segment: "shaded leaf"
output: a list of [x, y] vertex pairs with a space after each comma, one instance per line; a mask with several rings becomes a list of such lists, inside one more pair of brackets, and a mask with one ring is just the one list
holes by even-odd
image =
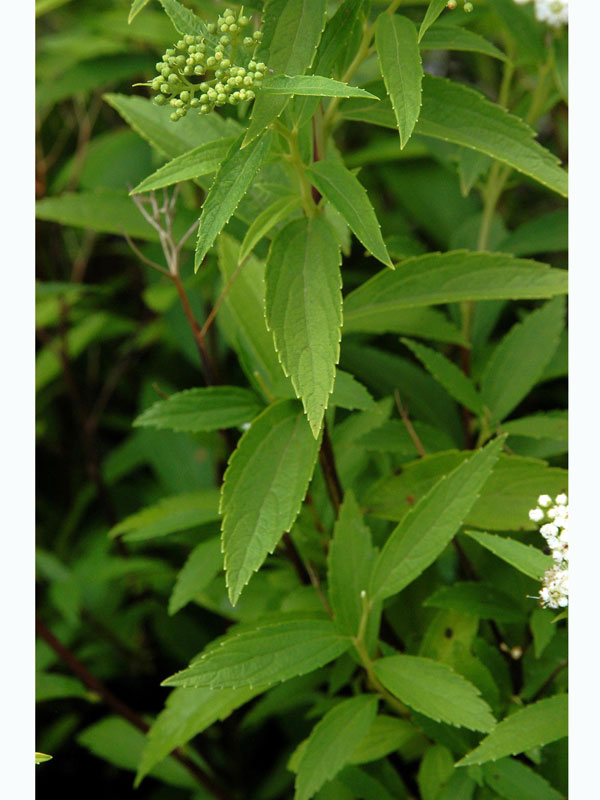
[[294, 211], [300, 204], [300, 200], [298, 196], [285, 196], [276, 200], [253, 220], [247, 231], [239, 251], [239, 261], [241, 264], [262, 238]]
[[430, 0], [428, 7], [420, 27], [418, 37], [418, 41], [420, 42], [427, 31], [444, 10], [447, 6], [447, 0]]
[[219, 538], [215, 537], [200, 543], [191, 552], [185, 564], [178, 574], [169, 602], [168, 611], [171, 616], [182, 608], [197, 595], [204, 590], [217, 574], [222, 570], [223, 560]]
[[201, 491], [164, 498], [157, 503], [127, 517], [108, 531], [111, 538], [122, 535], [125, 541], [137, 541], [155, 538], [217, 520], [219, 516], [218, 508], [219, 500], [219, 490], [207, 489]]
[[476, 531], [465, 531], [466, 534], [495, 555], [513, 566], [521, 572], [536, 580], [540, 580], [547, 569], [553, 565], [552, 557], [546, 555], [540, 550], [533, 546], [524, 544], [516, 540]]
[[484, 619], [491, 619], [501, 622], [522, 622], [524, 615], [519, 605], [511, 596], [489, 584], [473, 582], [457, 582], [450, 586], [443, 586], [439, 588], [424, 602], [424, 606], [446, 609], [465, 614], [469, 614]]
[[492, 763], [486, 763], [483, 767], [483, 774], [485, 782], [500, 796], [508, 800], [561, 800], [564, 796], [551, 786], [542, 776], [535, 772], [532, 768], [521, 762], [510, 758], [506, 758]]
[[434, 744], [427, 749], [420, 764], [417, 778], [422, 800], [436, 800], [443, 788], [449, 781], [454, 771], [454, 759], [449, 749], [442, 745]]
[[354, 751], [350, 760], [353, 764], [360, 764], [381, 759], [393, 752], [402, 751], [404, 747], [419, 741], [425, 741], [423, 736], [409, 721], [385, 715], [378, 715], [375, 719], [367, 732]]

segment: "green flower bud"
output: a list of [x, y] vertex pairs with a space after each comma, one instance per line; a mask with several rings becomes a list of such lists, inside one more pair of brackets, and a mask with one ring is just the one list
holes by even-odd
[[164, 105], [167, 101], [165, 96], [161, 94], [159, 94], [154, 97], [154, 101], [158, 106]]
[[177, 50], [185, 50], [186, 48], [186, 44], [184, 40], [179, 40], [176, 44], [175, 46]]
[[196, 45], [194, 43], [187, 48], [189, 54], [192, 55], [196, 53], [198, 49]]
[[248, 65], [248, 69], [252, 71], [256, 69], [257, 67], [257, 63], [253, 60], [251, 60]]
[[211, 56], [206, 61], [206, 65], [209, 67], [214, 67], [216, 64], [217, 63], [215, 58]]
[[241, 100], [245, 100], [247, 95], [246, 91], [245, 89], [241, 89], [238, 94]]
[[229, 31], [233, 33], [237, 32], [239, 29], [239, 27], [235, 22], [229, 25]]
[[210, 23], [206, 26], [207, 28], [207, 32], [211, 34], [214, 34], [216, 30], [216, 26], [215, 23]]
[[243, 15], [241, 16], [240, 16], [238, 20], [238, 24], [243, 27], [247, 26], [249, 22], [249, 18]]
[[246, 98], [247, 100], [251, 100], [255, 98], [255, 94], [254, 91], [250, 90], [247, 90], [246, 93]]
[[226, 33], [230, 30], [230, 26], [224, 23], [220, 26], [220, 30], [222, 33]]
[[175, 73], [171, 73], [168, 78], [169, 83], [173, 85], [179, 83], [179, 78]]
[[207, 94], [202, 94], [199, 99], [199, 102], [204, 105], [204, 104], [208, 104], [209, 100], [209, 98]]
[[204, 93], [208, 91], [209, 87], [210, 88], [208, 83], [206, 82], [202, 82], [203, 83], [200, 83], [198, 89], [199, 87], [200, 91]]
[[166, 50], [164, 56], [164, 60], [165, 60], [169, 57], [170, 57], [174, 56], [176, 52], [175, 49], [171, 48]]
[[216, 104], [220, 106], [224, 105], [227, 101], [227, 95], [224, 93], [219, 93], [217, 96], [216, 100]]
[[223, 13], [224, 18], [225, 17], [232, 16], [234, 15], [234, 11], [232, 9], [228, 8], [227, 7]]
[[162, 69], [166, 66], [164, 62], [162, 60], [161, 62], [157, 62], [155, 66], [157, 72], [161, 72]]
[[263, 36], [262, 32], [260, 31], [255, 31], [253, 34], [253, 39], [258, 42], [259, 42], [262, 40]]
[[210, 112], [211, 108], [209, 107], [211, 106], [205, 105], [201, 107], [200, 112], [201, 114], [205, 114]]
[[254, 80], [253, 76], [249, 75], [247, 75], [243, 80], [244, 87], [245, 86], [251, 86], [254, 84]]
[[184, 91], [180, 93], [180, 98], [183, 103], [187, 103], [191, 98], [191, 95], [189, 91]]
[[258, 62], [256, 65], [256, 69], [264, 73], [266, 70], [266, 65], [262, 62]]
[[160, 91], [164, 94], [167, 94], [171, 92], [171, 86], [167, 83], [162, 83], [160, 87]]
[[184, 36], [184, 41], [186, 45], [193, 45], [195, 42], [195, 37], [189, 34]]
[[220, 51], [216, 51], [215, 54], [214, 58], [215, 58], [217, 62], [222, 60], [223, 58], [223, 53]]
[[193, 73], [193, 67], [191, 66], [186, 66], [183, 70], [183, 74], [186, 76], [191, 76]]
[[195, 97], [191, 99], [190, 104], [191, 107], [194, 108], [198, 107], [200, 104], [200, 100], [197, 98]]
[[221, 63], [221, 67], [224, 69], [226, 69], [230, 67], [231, 65], [231, 61], [228, 59], [223, 59], [223, 60]]
[[178, 66], [183, 66], [186, 62], [186, 57], [183, 55], [181, 55], [176, 58], [176, 62]]
[[224, 21], [229, 25], [235, 23], [235, 17], [231, 11], [229, 14], [225, 15], [225, 17]]
[[167, 78], [168, 78], [171, 73], [171, 69], [169, 66], [165, 66], [161, 71], [161, 73], [162, 77]]
[[255, 71], [254, 76], [255, 79], [258, 80], [262, 80], [264, 76], [264, 74], [260, 71]]
[[185, 116], [187, 112], [187, 109], [183, 107], [179, 107], [175, 112], [180, 118]]
[[215, 100], [217, 96], [217, 92], [212, 88], [210, 88], [207, 93], [209, 100], [213, 101]]
[[227, 45], [231, 42], [231, 38], [229, 36], [225, 35], [222, 35], [220, 39], [220, 44], [223, 45]]
[[239, 69], [238, 67], [237, 75], [241, 77], [244, 77], [246, 74], [246, 69], [242, 67], [240, 67]]
[[254, 45], [254, 40], [250, 37], [244, 37], [243, 42], [243, 46], [247, 48], [253, 47]]
[[203, 66], [199, 65], [198, 65], [194, 67], [194, 74], [199, 76], [204, 74], [205, 70]]
[[179, 120], [180, 119], [179, 115], [175, 112], [172, 112], [170, 115], [170, 119], [175, 122]]

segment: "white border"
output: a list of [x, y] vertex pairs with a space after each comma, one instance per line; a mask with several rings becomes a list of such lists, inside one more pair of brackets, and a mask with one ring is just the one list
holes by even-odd
[[2, 537], [4, 551], [0, 601], [2, 721], [0, 728], [1, 779], [2, 796], [27, 799], [34, 796], [34, 532], [35, 528], [34, 505], [34, 329], [34, 137], [34, 1], [11, 4], [10, 23], [4, 27], [3, 56], [18, 72], [17, 82], [3, 94], [1, 134], [2, 172], [1, 210], [2, 246], [0, 313], [2, 332], [0, 339], [2, 444], [0, 462]]
[[600, 24], [600, 6], [596, 0], [570, 0], [570, 292], [570, 511], [574, 556], [570, 564], [570, 738], [569, 753], [570, 769], [569, 800], [588, 800], [598, 793], [597, 766], [599, 757], [596, 732], [600, 709], [598, 682], [600, 647], [600, 630], [597, 622], [600, 569], [600, 530], [598, 522], [598, 469], [594, 455], [600, 447], [599, 378], [600, 357], [598, 353], [600, 308], [600, 203], [598, 197], [600, 150], [600, 113], [598, 105], [598, 67]]

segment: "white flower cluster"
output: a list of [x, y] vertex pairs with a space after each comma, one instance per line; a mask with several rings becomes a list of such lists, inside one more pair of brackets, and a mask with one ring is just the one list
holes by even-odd
[[540, 532], [547, 542], [547, 550], [551, 553], [556, 565], [546, 571], [539, 597], [544, 607], [555, 608], [564, 608], [568, 606], [568, 569], [569, 555], [568, 536], [569, 522], [568, 499], [566, 494], [558, 494], [554, 500], [548, 495], [541, 495], [538, 499], [538, 506], [529, 512], [529, 517], [533, 522], [541, 523]]
[[[553, 27], [560, 27], [568, 23], [568, 0], [533, 0], [535, 5], [535, 13], [538, 20], [544, 22]], [[531, 0], [514, 0], [515, 3], [520, 4], [531, 2]]]

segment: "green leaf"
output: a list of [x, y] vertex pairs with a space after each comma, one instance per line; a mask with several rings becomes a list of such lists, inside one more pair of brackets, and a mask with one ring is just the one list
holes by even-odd
[[481, 395], [491, 414], [491, 423], [492, 427], [506, 417], [527, 395], [542, 376], [545, 368], [556, 351], [564, 325], [565, 303], [562, 298], [555, 298], [527, 316], [524, 321], [515, 325], [497, 346], [487, 364], [481, 379]]
[[447, 6], [447, 0], [430, 0], [426, 13], [419, 30], [418, 41], [420, 42], [427, 31], [444, 10]]
[[350, 491], [346, 493], [335, 524], [333, 538], [329, 548], [328, 563], [328, 578], [329, 596], [335, 620], [341, 632], [352, 636], [357, 635], [362, 614], [361, 592], [368, 589], [372, 565], [376, 555], [371, 542], [371, 533], [365, 524], [354, 494]]
[[261, 94], [276, 95], [300, 95], [326, 97], [368, 97], [372, 99], [379, 100], [376, 96], [359, 87], [355, 87], [340, 81], [317, 75], [299, 75], [295, 76], [281, 75], [276, 75], [267, 79], [261, 88]]
[[244, 587], [276, 546], [284, 532], [289, 531], [298, 514], [315, 466], [319, 443], [314, 437], [307, 421], [295, 402], [281, 401], [269, 407], [256, 418], [242, 437], [229, 461], [221, 491], [222, 538], [227, 584], [231, 603], [235, 605]]
[[169, 601], [168, 611], [171, 616], [182, 608], [207, 587], [216, 575], [222, 570], [223, 562], [220, 540], [217, 536], [197, 545], [190, 554], [184, 566], [179, 573]]
[[284, 375], [275, 350], [272, 336], [267, 329], [264, 317], [264, 263], [250, 256], [239, 271], [239, 244], [225, 233], [218, 238], [218, 255], [219, 267], [224, 285], [229, 287], [217, 319], [224, 330], [225, 338], [237, 353], [241, 364], [256, 390], [268, 399], [294, 397], [294, 391], [288, 378]]
[[145, 776], [174, 749], [183, 745], [208, 728], [216, 721], [225, 719], [236, 709], [243, 705], [262, 692], [262, 688], [254, 689], [244, 687], [240, 689], [224, 689], [196, 688], [176, 689], [169, 694], [164, 708], [151, 726], [147, 734], [145, 746], [138, 764], [135, 786], [137, 787]]
[[334, 232], [326, 221], [319, 216], [291, 221], [273, 238], [267, 261], [265, 277], [266, 285], [265, 308], [267, 324], [273, 335], [275, 347], [285, 374], [290, 376], [297, 395], [301, 399], [315, 438], [319, 436], [323, 417], [335, 381], [335, 366], [339, 359], [342, 318], [342, 281], [340, 271], [341, 256]]
[[80, 680], [71, 676], [55, 673], [41, 672], [37, 671], [35, 679], [35, 702], [38, 703], [59, 698], [78, 698], [89, 699], [89, 694], [85, 687]]
[[[145, 737], [143, 733], [120, 717], [108, 716], [82, 731], [77, 737], [77, 742], [88, 749], [95, 755], [122, 769], [135, 771], [145, 743]], [[155, 765], [149, 774], [163, 782], [176, 787], [189, 790], [197, 788], [197, 782], [180, 763], [169, 757], [165, 762]]]
[[525, 223], [511, 233], [499, 244], [498, 249], [504, 252], [511, 253], [517, 256], [526, 256], [549, 252], [566, 251], [568, 247], [568, 211], [563, 209], [551, 212]]
[[460, 613], [472, 615], [482, 619], [490, 619], [502, 622], [522, 622], [524, 616], [520, 606], [511, 596], [489, 584], [470, 582], [457, 582], [450, 586], [443, 586], [437, 589], [423, 604], [425, 606], [446, 609]]
[[[50, 755], [38, 752], [35, 752], [35, 764], [37, 765], [48, 761], [54, 758]], [[36, 8], [36, 17], [37, 15], [37, 6]], [[65, 0], [65, 2], [67, 1], [69, 0]]]
[[476, 52], [482, 53], [504, 61], [508, 60], [506, 55], [494, 45], [482, 36], [458, 25], [446, 25], [438, 24], [426, 32], [421, 42], [421, 50], [425, 51], [432, 50], [446, 50]]
[[[359, 442], [360, 445], [377, 452], [397, 453], [403, 458], [417, 458], [419, 454], [414, 441], [403, 421], [391, 420], [365, 435]], [[425, 451], [432, 452], [448, 450], [454, 447], [452, 439], [444, 432], [430, 425], [418, 421], [411, 423]]]
[[[95, 191], [70, 192], [54, 197], [46, 197], [36, 202], [36, 218], [60, 223], [65, 226], [81, 227], [89, 230], [120, 235], [127, 234], [133, 238], [139, 238], [149, 241], [159, 241], [159, 234], [143, 217], [125, 192], [104, 189]], [[173, 225], [173, 234], [176, 240], [183, 235], [194, 221], [195, 215], [187, 209], [179, 208]]]
[[129, 10], [128, 23], [130, 24], [133, 20], [148, 3], [151, 0], [132, 0], [130, 11]]
[[240, 426], [250, 421], [264, 408], [252, 391], [234, 386], [219, 386], [188, 389], [174, 394], [165, 400], [158, 401], [136, 418], [133, 424], [138, 427], [149, 427], [196, 433]]
[[374, 672], [386, 689], [411, 708], [439, 722], [445, 722], [451, 725], [467, 727], [472, 730], [488, 732], [494, 728], [495, 720], [488, 705], [481, 698], [478, 689], [448, 666], [426, 658], [404, 655], [395, 655], [376, 660], [373, 665]]
[[[264, 62], [273, 73], [294, 76], [303, 75], [312, 64], [325, 24], [327, 0], [267, 0], [263, 17], [263, 39], [255, 57]], [[290, 98], [259, 93], [254, 102], [250, 122], [243, 144], [245, 148], [274, 121], [283, 112]]]
[[296, 195], [292, 196], [285, 196], [275, 200], [272, 204], [267, 206], [264, 211], [253, 220], [247, 231], [241, 246], [239, 254], [239, 263], [242, 263], [262, 238], [267, 235], [270, 231], [292, 213], [300, 204], [300, 198]]
[[380, 314], [392, 314], [408, 308], [469, 300], [510, 299], [530, 299], [550, 297], [567, 293], [567, 275], [564, 270], [554, 269], [534, 261], [517, 259], [505, 254], [477, 253], [460, 250], [446, 253], [433, 253], [408, 259], [402, 262], [394, 272], [383, 270], [349, 294], [344, 303], [344, 322], [355, 330], [357, 325], [372, 325]]
[[476, 541], [482, 546], [526, 575], [539, 581], [543, 576], [545, 571], [553, 565], [552, 556], [547, 556], [540, 550], [532, 546], [524, 544], [516, 540], [477, 531], [465, 531], [465, 534]]
[[242, 136], [235, 140], [219, 169], [209, 192], [203, 204], [199, 225], [195, 262], [196, 272], [216, 238], [232, 216], [241, 200], [249, 188], [255, 176], [268, 154], [271, 146], [271, 134], [269, 132], [242, 150], [241, 148]]
[[219, 646], [209, 646], [202, 656], [189, 667], [164, 681], [162, 685], [170, 686], [224, 688], [266, 686], [308, 673], [323, 666], [338, 657], [348, 649], [351, 643], [350, 639], [340, 635], [331, 621], [317, 618], [292, 618], [286, 621], [277, 621], [269, 624], [262, 621], [240, 633], [231, 635], [222, 640]]
[[369, 252], [388, 267], [393, 267], [380, 231], [380, 226], [366, 191], [355, 176], [341, 164], [333, 161], [318, 161], [305, 171], [309, 180], [343, 217], [353, 232]]
[[210, 40], [216, 40], [208, 34], [205, 24], [194, 12], [186, 7], [176, 0], [160, 0], [161, 4], [178, 33], [182, 35], [189, 34], [200, 35]]
[[568, 415], [566, 411], [547, 412], [546, 413], [536, 414], [503, 423], [502, 427], [502, 431], [515, 436], [523, 436], [538, 439], [548, 438], [566, 442], [568, 439]]
[[509, 36], [515, 41], [520, 61], [527, 63], [536, 62], [540, 65], [544, 63], [548, 56], [545, 40], [546, 25], [540, 25], [529, 8], [522, 7], [513, 0], [489, 0], [489, 5], [498, 17]]
[[123, 538], [127, 541], [137, 541], [150, 539], [181, 531], [219, 519], [218, 505], [219, 501], [219, 490], [206, 489], [200, 491], [168, 497], [163, 499], [157, 503], [129, 516], [111, 528], [108, 535], [112, 538], [124, 534]]
[[499, 438], [481, 450], [436, 483], [429, 493], [412, 508], [388, 539], [375, 564], [371, 578], [370, 594], [371, 598], [384, 598], [399, 592], [433, 563], [449, 543], [465, 519], [475, 502], [482, 487], [494, 467], [504, 440]]
[[492, 763], [486, 763], [483, 767], [484, 780], [498, 795], [507, 800], [561, 800], [564, 796], [552, 787], [542, 776], [535, 772], [532, 768], [521, 762], [510, 758], [506, 758]]
[[[415, 134], [450, 142], [485, 154], [528, 176], [534, 180], [563, 196], [567, 196], [568, 186], [567, 174], [560, 164], [559, 159], [535, 140], [535, 131], [521, 119], [486, 99], [480, 92], [465, 85], [439, 77], [424, 74], [421, 112], [414, 130]], [[341, 110], [344, 117], [396, 129], [396, 121], [391, 106], [383, 101], [377, 104], [367, 100], [351, 99], [343, 102]], [[369, 91], [383, 98], [383, 85], [368, 84]]]
[[376, 696], [364, 694], [341, 702], [328, 712], [313, 729], [308, 739], [301, 759], [299, 763], [295, 783], [295, 800], [309, 800], [326, 782], [334, 777], [349, 761], [358, 744], [368, 731], [376, 715], [378, 700]]
[[514, 713], [500, 722], [492, 733], [485, 738], [479, 745], [459, 762], [456, 766], [465, 766], [473, 764], [482, 764], [511, 755], [515, 755], [548, 744], [568, 735], [568, 695], [561, 694], [537, 701]]
[[454, 759], [451, 752], [444, 745], [434, 744], [427, 749], [419, 767], [417, 778], [422, 800], [436, 800], [443, 788], [448, 782], [454, 772]]
[[[557, 494], [567, 489], [567, 471], [559, 468], [551, 468], [544, 462], [539, 460], [501, 454], [492, 474], [485, 483], [478, 499], [466, 518], [465, 524], [485, 529], [502, 530], [537, 530], [538, 526], [528, 518], [528, 512], [535, 504], [536, 498], [543, 493]], [[412, 463], [403, 465], [402, 473], [384, 478], [372, 487], [364, 499], [370, 515], [398, 521], [402, 521], [414, 502], [418, 502], [435, 484], [441, 476], [454, 469], [468, 457], [469, 453], [454, 451], [430, 455]]]
[[[325, 785], [320, 793], [316, 796], [316, 800], [355, 800], [358, 796], [362, 800], [403, 800], [409, 796], [404, 793], [403, 785], [395, 772], [393, 782], [391, 781], [389, 772], [385, 775], [379, 774], [375, 777], [364, 769], [354, 766], [346, 766], [338, 775], [335, 781]], [[349, 795], [334, 796], [330, 787], [340, 787], [347, 790]]]
[[375, 39], [380, 68], [394, 112], [400, 137], [400, 146], [402, 150], [411, 136], [420, 113], [423, 72], [416, 29], [412, 21], [404, 16], [384, 13], [377, 18]]
[[457, 366], [442, 354], [430, 348], [402, 337], [402, 342], [409, 348], [439, 383], [460, 403], [478, 415], [483, 414], [483, 407], [482, 400], [473, 383]]
[[374, 400], [365, 387], [349, 373], [337, 368], [335, 382], [331, 400], [331, 405], [350, 410], [368, 410], [374, 407]]
[[205, 143], [194, 149], [174, 159], [166, 164], [144, 180], [129, 193], [136, 194], [143, 192], [147, 192], [168, 186], [179, 182], [215, 172], [220, 166], [235, 140], [233, 136]]
[[[436, 800], [473, 800], [474, 792], [477, 785], [473, 779], [471, 778], [466, 770], [456, 770]], [[483, 796], [478, 799], [483, 800]]]
[[152, 101], [140, 96], [129, 96], [117, 94], [104, 94], [103, 99], [118, 112], [128, 125], [162, 155], [168, 159], [183, 155], [201, 144], [213, 141], [218, 138], [239, 135], [240, 126], [231, 119], [225, 120], [217, 114], [202, 115], [198, 114], [190, 114], [175, 124], [170, 120], [170, 107], [159, 107]]
[[350, 762], [354, 764], [360, 764], [378, 760], [396, 751], [402, 751], [404, 747], [424, 739], [419, 732], [409, 721], [385, 715], [378, 715], [373, 722], [367, 733], [360, 742], [353, 753]]

